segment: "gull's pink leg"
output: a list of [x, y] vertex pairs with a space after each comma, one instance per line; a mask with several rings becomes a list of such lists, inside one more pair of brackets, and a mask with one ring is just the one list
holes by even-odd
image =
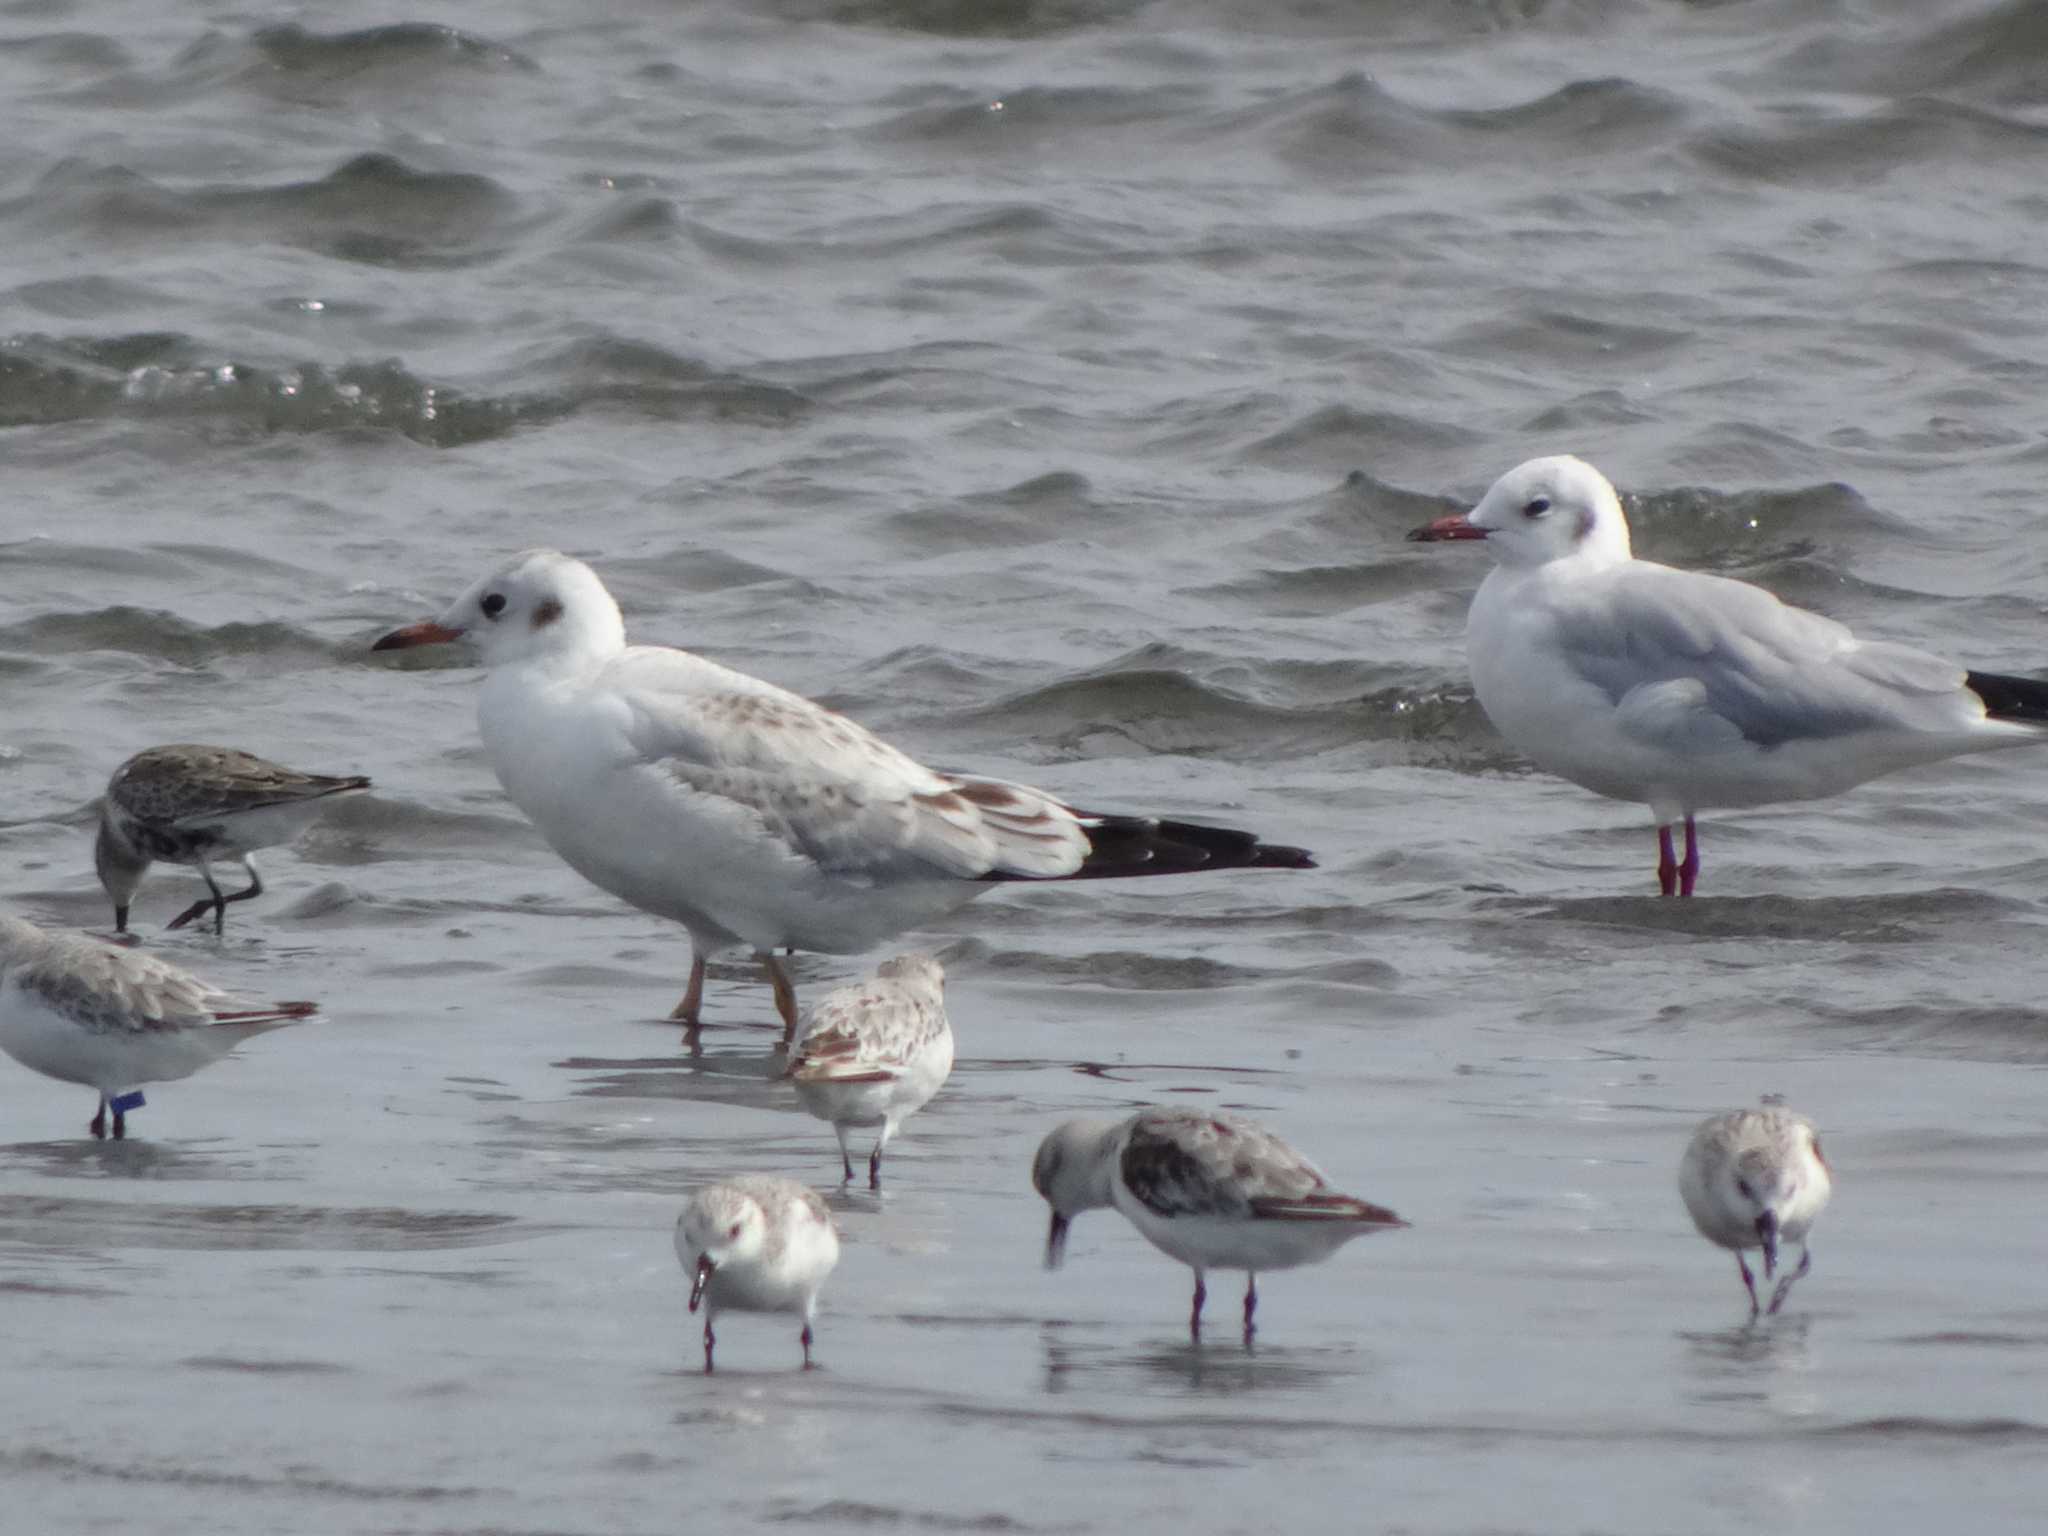
[[96, 1113], [89, 1123], [90, 1134], [96, 1139], [104, 1139], [106, 1131], [107, 1098], [102, 1094]]
[[1693, 895], [1700, 864], [1695, 818], [1689, 813], [1685, 819], [1685, 857], [1677, 869], [1679, 880], [1679, 895], [1689, 897]]
[[772, 953], [764, 952], [759, 956], [764, 962], [773, 991], [775, 1006], [785, 1025], [782, 1041], [785, 1046], [793, 1042], [799, 1021], [794, 987], [782, 965]]
[[1247, 1347], [1251, 1346], [1256, 1331], [1254, 1316], [1258, 1299], [1255, 1274], [1247, 1272], [1247, 1287], [1243, 1307], [1243, 1338]]
[[808, 1370], [813, 1369], [812, 1349], [814, 1338], [811, 1325], [807, 1319], [804, 1325], [800, 1337], [803, 1349], [803, 1369]]
[[699, 1026], [701, 1004], [706, 968], [706, 962], [702, 955], [693, 953], [692, 965], [685, 995], [670, 1015], [671, 1019], [684, 1023], [686, 1028], [694, 1030]]
[[1667, 824], [1658, 828], [1660, 855], [1657, 871], [1661, 895], [1668, 897], [1676, 894], [1679, 868], [1675, 852], [1671, 827]]
[[715, 1340], [711, 1318], [708, 1309], [703, 1334], [704, 1358], [704, 1369], [707, 1374], [712, 1373], [714, 1369], [713, 1359]]
[[1199, 1343], [1201, 1334], [1201, 1316], [1206, 1299], [1206, 1290], [1202, 1271], [1198, 1269], [1195, 1272], [1195, 1283], [1190, 1320], [1190, 1332], [1192, 1341]]

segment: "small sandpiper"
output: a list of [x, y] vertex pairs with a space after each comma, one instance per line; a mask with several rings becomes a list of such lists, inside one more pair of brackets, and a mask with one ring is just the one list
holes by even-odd
[[705, 1372], [713, 1371], [714, 1322], [721, 1311], [792, 1312], [804, 1318], [800, 1335], [806, 1370], [812, 1367], [813, 1321], [818, 1293], [839, 1258], [839, 1238], [823, 1199], [809, 1187], [779, 1176], [741, 1176], [695, 1191], [678, 1218], [673, 1243], [690, 1284], [689, 1311], [705, 1310], [703, 1337]]
[[[116, 931], [126, 931], [130, 902], [148, 866], [155, 860], [196, 867], [211, 895], [195, 902], [167, 926], [176, 930], [212, 909], [217, 933], [224, 931], [225, 906], [261, 895], [263, 887], [252, 858], [253, 851], [291, 841], [321, 812], [330, 798], [370, 788], [368, 777], [307, 774], [235, 749], [194, 744], [171, 744], [145, 750], [126, 761], [112, 775], [101, 807], [95, 858], [98, 877], [114, 905]], [[216, 858], [238, 859], [250, 878], [248, 889], [224, 895], [209, 865]]]
[[1070, 1120], [1047, 1136], [1034, 1159], [1033, 1184], [1052, 1209], [1045, 1265], [1059, 1268], [1071, 1218], [1088, 1209], [1112, 1207], [1124, 1214], [1155, 1247], [1194, 1269], [1195, 1283], [1189, 1326], [1191, 1338], [1200, 1342], [1206, 1269], [1244, 1270], [1248, 1277], [1243, 1309], [1243, 1340], [1253, 1342], [1257, 1273], [1320, 1262], [1353, 1238], [1407, 1226], [1392, 1210], [1337, 1192], [1315, 1166], [1262, 1126], [1236, 1113], [1150, 1107], [1121, 1122]]
[[[1698, 1231], [1712, 1242], [1734, 1252], [1750, 1301], [1751, 1316], [1778, 1313], [1795, 1281], [1812, 1268], [1806, 1234], [1831, 1197], [1832, 1177], [1811, 1122], [1767, 1098], [1763, 1108], [1732, 1111], [1709, 1117], [1696, 1130], [1681, 1161], [1678, 1187]], [[1766, 1282], [1776, 1274], [1780, 1242], [1795, 1241], [1801, 1245], [1800, 1263], [1781, 1277], [1767, 1305], [1761, 1309], [1754, 1277], [1744, 1257], [1744, 1249], [1762, 1249]]]
[[943, 1003], [943, 968], [933, 956], [908, 952], [883, 962], [871, 978], [831, 991], [810, 1009], [793, 1046], [787, 1072], [809, 1114], [832, 1123], [840, 1146], [845, 1182], [854, 1180], [848, 1132], [856, 1127], [880, 1127], [877, 1140], [868, 1160], [869, 1188], [879, 1190], [882, 1152], [904, 1119], [925, 1106], [946, 1081], [954, 1061], [954, 1040]]
[[181, 1079], [214, 1062], [243, 1040], [313, 1015], [317, 1006], [309, 1001], [246, 1005], [197, 976], [140, 951], [120, 948], [83, 934], [49, 932], [18, 918], [0, 917], [0, 1050], [37, 1073], [98, 1089], [101, 1103], [88, 1127], [95, 1138], [126, 1136], [125, 1114], [144, 1103], [138, 1084]]

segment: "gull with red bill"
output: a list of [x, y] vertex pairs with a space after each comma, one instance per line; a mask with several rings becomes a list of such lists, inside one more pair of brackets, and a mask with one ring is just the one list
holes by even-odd
[[[1691, 896], [1699, 870], [1697, 812], [1826, 797], [1880, 775], [1958, 755], [2048, 742], [2048, 682], [1976, 671], [1906, 645], [1861, 640], [1835, 620], [1785, 604], [1756, 585], [1636, 559], [1620, 500], [1603, 474], [1579, 458], [1560, 456], [1530, 460], [1498, 479], [1470, 514], [1440, 519], [1409, 534], [1418, 541], [1484, 539], [1496, 563], [1476, 592], [1468, 618], [1467, 647], [1475, 694], [1500, 734], [1542, 768], [1605, 796], [1648, 804], [1658, 826], [1660, 891]], [[1675, 854], [1673, 827], [1684, 823], [1685, 857]]]
[[1007, 883], [1269, 868], [1314, 868], [1306, 850], [1266, 844], [1248, 832], [1178, 821], [1079, 810], [1036, 788], [925, 767], [847, 718], [796, 694], [679, 649], [627, 644], [619, 607], [587, 564], [552, 550], [527, 550], [480, 580], [440, 618], [385, 634], [376, 650], [470, 641], [489, 671], [479, 699], [479, 729], [500, 785], [568, 864], [605, 891], [684, 926], [694, 944], [689, 984], [671, 1017], [698, 1025], [707, 955], [727, 945], [747, 944], [764, 962], [786, 1032], [798, 1024], [794, 988], [774, 952], [785, 947], [844, 954], [862, 952]]

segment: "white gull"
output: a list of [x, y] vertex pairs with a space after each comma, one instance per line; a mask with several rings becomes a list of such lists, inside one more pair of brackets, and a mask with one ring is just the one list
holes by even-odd
[[1806, 1234], [1830, 1198], [1833, 1178], [1811, 1122], [1766, 1098], [1764, 1108], [1732, 1111], [1707, 1118], [1696, 1130], [1681, 1161], [1678, 1187], [1698, 1231], [1712, 1242], [1735, 1253], [1754, 1317], [1760, 1309], [1755, 1281], [1744, 1257], [1744, 1249], [1762, 1249], [1766, 1281], [1776, 1272], [1780, 1242], [1801, 1243], [1800, 1265], [1784, 1273], [1768, 1304], [1768, 1313], [1778, 1312], [1794, 1282], [1812, 1268]]
[[[1659, 827], [1659, 881], [1662, 894], [1691, 895], [1699, 871], [1696, 812], [1826, 797], [1883, 774], [1961, 754], [2048, 742], [2048, 682], [1978, 672], [1903, 644], [1861, 641], [1839, 622], [1788, 605], [1755, 585], [1633, 558], [1627, 521], [1611, 483], [1582, 459], [1559, 456], [1529, 460], [1498, 479], [1470, 515], [1440, 519], [1409, 535], [1423, 541], [1484, 538], [1497, 563], [1475, 594], [1468, 622], [1468, 655], [1476, 696], [1501, 735], [1541, 767], [1605, 796], [1648, 804]], [[1675, 855], [1672, 827], [1682, 819], [1687, 837], [1683, 862]]]
[[755, 1175], [738, 1177], [695, 1191], [678, 1217], [673, 1243], [690, 1284], [689, 1311], [705, 1310], [703, 1342], [706, 1373], [713, 1371], [714, 1321], [722, 1311], [791, 1312], [804, 1318], [800, 1337], [806, 1370], [812, 1366], [813, 1321], [818, 1293], [839, 1258], [839, 1239], [825, 1204], [815, 1191], [784, 1177]]
[[693, 939], [693, 962], [685, 995], [671, 1016], [698, 1023], [706, 955], [728, 944], [748, 944], [765, 963], [785, 1028], [797, 1024], [793, 986], [772, 951], [782, 947], [855, 954], [963, 905], [1001, 882], [1160, 874], [1245, 867], [1314, 867], [1304, 850], [1264, 844], [1248, 832], [1079, 810], [1028, 786], [926, 768], [847, 718], [786, 690], [679, 649], [627, 644], [619, 608], [589, 566], [553, 550], [527, 550], [478, 582], [437, 620], [410, 625], [376, 641], [378, 650], [471, 640], [489, 671], [479, 699], [479, 729], [501, 787], [566, 861], [592, 882], [635, 906], [681, 923]]
[[1113, 1206], [1156, 1247], [1195, 1270], [1189, 1334], [1198, 1341], [1206, 1294], [1204, 1271], [1213, 1268], [1247, 1272], [1242, 1328], [1247, 1345], [1253, 1340], [1257, 1273], [1320, 1262], [1353, 1238], [1407, 1226], [1392, 1210], [1335, 1191], [1320, 1170], [1278, 1137], [1246, 1117], [1227, 1112], [1150, 1107], [1122, 1121], [1072, 1120], [1054, 1129], [1041, 1144], [1034, 1161], [1033, 1184], [1052, 1210], [1046, 1253], [1047, 1268], [1060, 1267], [1071, 1220], [1082, 1211]]
[[125, 1114], [143, 1103], [138, 1085], [184, 1078], [210, 1064], [247, 1038], [310, 1016], [317, 1006], [307, 1001], [248, 1006], [192, 974], [146, 954], [113, 946], [85, 935], [49, 932], [18, 918], [0, 917], [0, 1050], [42, 1075], [97, 1089], [101, 1103], [88, 1128], [96, 1139], [107, 1134], [110, 1107], [112, 1136], [125, 1137]]
[[943, 968], [933, 956], [909, 952], [884, 961], [870, 978], [833, 990], [808, 1009], [792, 1047], [787, 1072], [808, 1112], [834, 1125], [847, 1183], [855, 1177], [848, 1144], [852, 1128], [880, 1128], [868, 1162], [869, 1188], [879, 1189], [882, 1152], [904, 1119], [926, 1105], [948, 1078], [954, 1059], [954, 1040], [943, 1002]]

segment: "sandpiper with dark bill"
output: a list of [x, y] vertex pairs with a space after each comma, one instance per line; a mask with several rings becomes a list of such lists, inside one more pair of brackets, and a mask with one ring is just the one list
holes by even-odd
[[796, 694], [680, 649], [627, 644], [619, 607], [589, 565], [550, 549], [522, 552], [477, 582], [441, 616], [382, 636], [378, 651], [469, 640], [489, 672], [479, 697], [479, 728], [499, 783], [561, 857], [590, 881], [637, 907], [683, 924], [694, 950], [686, 992], [670, 1017], [698, 1024], [707, 955], [743, 943], [763, 961], [785, 1029], [798, 1023], [794, 989], [773, 951], [787, 947], [842, 954], [862, 952], [1008, 883], [1314, 866], [1306, 850], [1264, 843], [1251, 833], [1185, 822], [1077, 810], [1046, 792], [1010, 782], [929, 769], [845, 717]]
[[1679, 1185], [1682, 1198], [1699, 1232], [1712, 1242], [1735, 1253], [1754, 1319], [1760, 1310], [1756, 1281], [1745, 1259], [1745, 1250], [1761, 1249], [1766, 1282], [1777, 1272], [1781, 1242], [1798, 1242], [1802, 1248], [1799, 1265], [1783, 1274], [1763, 1311], [1778, 1313], [1795, 1281], [1812, 1269], [1806, 1235], [1832, 1194], [1832, 1175], [1811, 1122], [1767, 1098], [1762, 1108], [1731, 1111], [1710, 1117], [1698, 1126], [1680, 1162]]
[[1149, 1107], [1122, 1121], [1072, 1120], [1047, 1135], [1034, 1158], [1033, 1184], [1052, 1209], [1045, 1266], [1059, 1268], [1073, 1217], [1092, 1208], [1118, 1209], [1158, 1249], [1192, 1268], [1196, 1276], [1188, 1331], [1199, 1342], [1208, 1268], [1246, 1271], [1242, 1335], [1249, 1346], [1256, 1331], [1257, 1273], [1320, 1262], [1352, 1239], [1409, 1225], [1387, 1208], [1335, 1191], [1320, 1170], [1274, 1134], [1246, 1117], [1223, 1111]]
[[874, 1127], [878, 1134], [868, 1161], [869, 1188], [879, 1190], [882, 1152], [904, 1119], [928, 1103], [948, 1078], [954, 1059], [954, 1041], [943, 998], [944, 967], [930, 954], [906, 953], [882, 962], [872, 977], [832, 990], [807, 1011], [791, 1051], [787, 1073], [808, 1113], [833, 1125], [838, 1140], [846, 1183], [855, 1177], [849, 1149], [850, 1129]]
[[139, 951], [121, 948], [87, 935], [47, 931], [19, 918], [0, 917], [0, 1051], [43, 1075], [97, 1089], [101, 1102], [88, 1127], [95, 1138], [124, 1138], [126, 1113], [142, 1106], [141, 1084], [181, 1079], [214, 1062], [245, 1039], [312, 1016], [318, 1005], [308, 1002], [244, 1003], [187, 971]]
[[695, 1191], [679, 1215], [674, 1236], [675, 1251], [690, 1282], [689, 1311], [704, 1310], [703, 1346], [705, 1372], [714, 1370], [715, 1320], [723, 1311], [786, 1312], [800, 1315], [804, 1369], [812, 1367], [813, 1322], [818, 1294], [839, 1258], [839, 1238], [824, 1201], [815, 1191], [790, 1179], [765, 1175], [736, 1177]]
[[[124, 762], [111, 777], [100, 810], [94, 861], [99, 879], [114, 905], [116, 931], [125, 931], [132, 898], [151, 862], [177, 863], [197, 868], [211, 895], [193, 903], [167, 925], [176, 930], [212, 909], [217, 933], [224, 931], [225, 906], [259, 896], [264, 889], [252, 857], [255, 850], [290, 842], [337, 796], [369, 789], [371, 780], [361, 775], [333, 776], [301, 772], [236, 749], [196, 744], [170, 744], [147, 749]], [[210, 867], [214, 859], [238, 860], [250, 879], [247, 889], [224, 894]]]

